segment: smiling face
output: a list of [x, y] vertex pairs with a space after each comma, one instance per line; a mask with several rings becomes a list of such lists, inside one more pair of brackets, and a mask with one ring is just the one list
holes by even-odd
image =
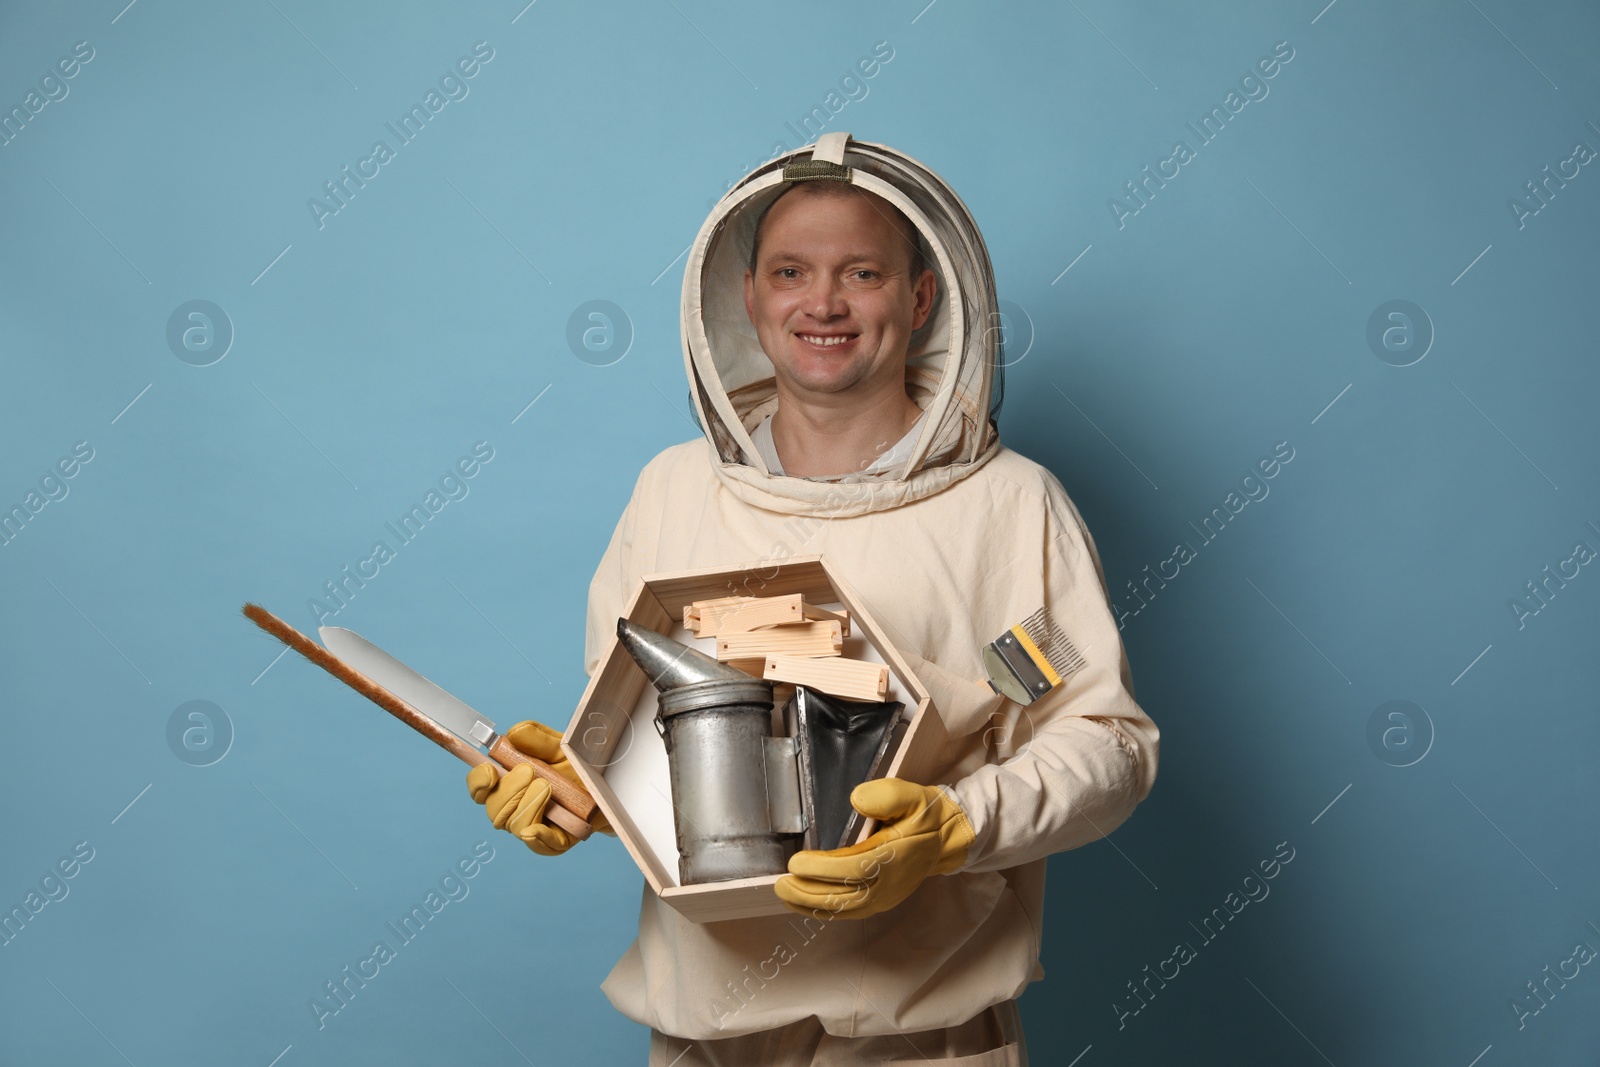
[[858, 393], [865, 400], [891, 389], [904, 390], [906, 356], [910, 337], [929, 317], [936, 290], [935, 272], [925, 268], [917, 279], [911, 277], [910, 233], [898, 212], [882, 198], [854, 187], [817, 182], [796, 185], [773, 204], [762, 224], [756, 268], [745, 275], [745, 306], [765, 353], [773, 363], [780, 390], [818, 400], [822, 395]]

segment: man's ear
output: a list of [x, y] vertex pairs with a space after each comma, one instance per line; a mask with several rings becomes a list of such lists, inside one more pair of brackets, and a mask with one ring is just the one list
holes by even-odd
[[916, 330], [922, 327], [930, 315], [937, 292], [937, 273], [930, 268], [925, 268], [918, 279], [914, 291], [915, 300], [913, 312], [912, 329]]

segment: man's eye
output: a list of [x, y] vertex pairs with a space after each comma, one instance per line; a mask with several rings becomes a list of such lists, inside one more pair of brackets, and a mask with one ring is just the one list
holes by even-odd
[[798, 273], [796, 268], [780, 268], [777, 272], [780, 277], [789, 278], [789, 277]]
[[853, 273], [859, 278], [866, 276], [861, 280], [870, 280], [877, 277], [877, 272], [866, 269], [859, 269]]

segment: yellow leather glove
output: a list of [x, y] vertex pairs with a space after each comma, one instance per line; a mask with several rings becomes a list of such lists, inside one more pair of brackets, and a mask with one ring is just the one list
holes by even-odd
[[882, 828], [859, 844], [827, 851], [799, 851], [788, 860], [789, 873], [776, 881], [775, 892], [788, 908], [806, 914], [826, 910], [839, 918], [862, 919], [887, 910], [902, 902], [930, 875], [947, 874], [959, 870], [976, 835], [964, 811], [941, 790], [895, 777], [863, 782], [852, 791], [851, 803], [859, 813], [885, 822]]
[[[552, 795], [549, 784], [534, 774], [530, 766], [520, 765], [503, 774], [492, 760], [473, 767], [467, 775], [467, 784], [473, 800], [485, 806], [488, 817], [496, 828], [506, 830], [521, 840], [535, 853], [549, 856], [564, 853], [578, 840], [558, 827], [542, 821]], [[583, 786], [560, 747], [561, 734], [538, 722], [527, 720], [516, 724], [505, 733], [505, 739], [521, 752], [544, 761], [583, 790]], [[614, 836], [614, 832], [604, 815], [597, 813], [592, 823], [595, 829]]]

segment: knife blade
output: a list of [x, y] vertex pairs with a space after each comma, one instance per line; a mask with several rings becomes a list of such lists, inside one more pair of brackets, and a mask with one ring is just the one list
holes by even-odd
[[342, 627], [322, 626], [317, 631], [324, 646], [340, 659], [456, 735], [486, 749], [492, 746], [498, 734], [495, 722], [353, 631]]
[[[534, 766], [536, 775], [549, 783], [554, 797], [545, 818], [581, 840], [588, 836], [597, 806], [588, 794], [543, 762], [520, 752], [498, 732], [495, 722], [350, 629], [324, 626], [317, 631], [328, 653], [422, 715], [435, 726], [469, 745], [487, 749], [487, 758], [508, 769], [524, 762]], [[455, 754], [467, 759], [469, 750], [464, 748]]]

